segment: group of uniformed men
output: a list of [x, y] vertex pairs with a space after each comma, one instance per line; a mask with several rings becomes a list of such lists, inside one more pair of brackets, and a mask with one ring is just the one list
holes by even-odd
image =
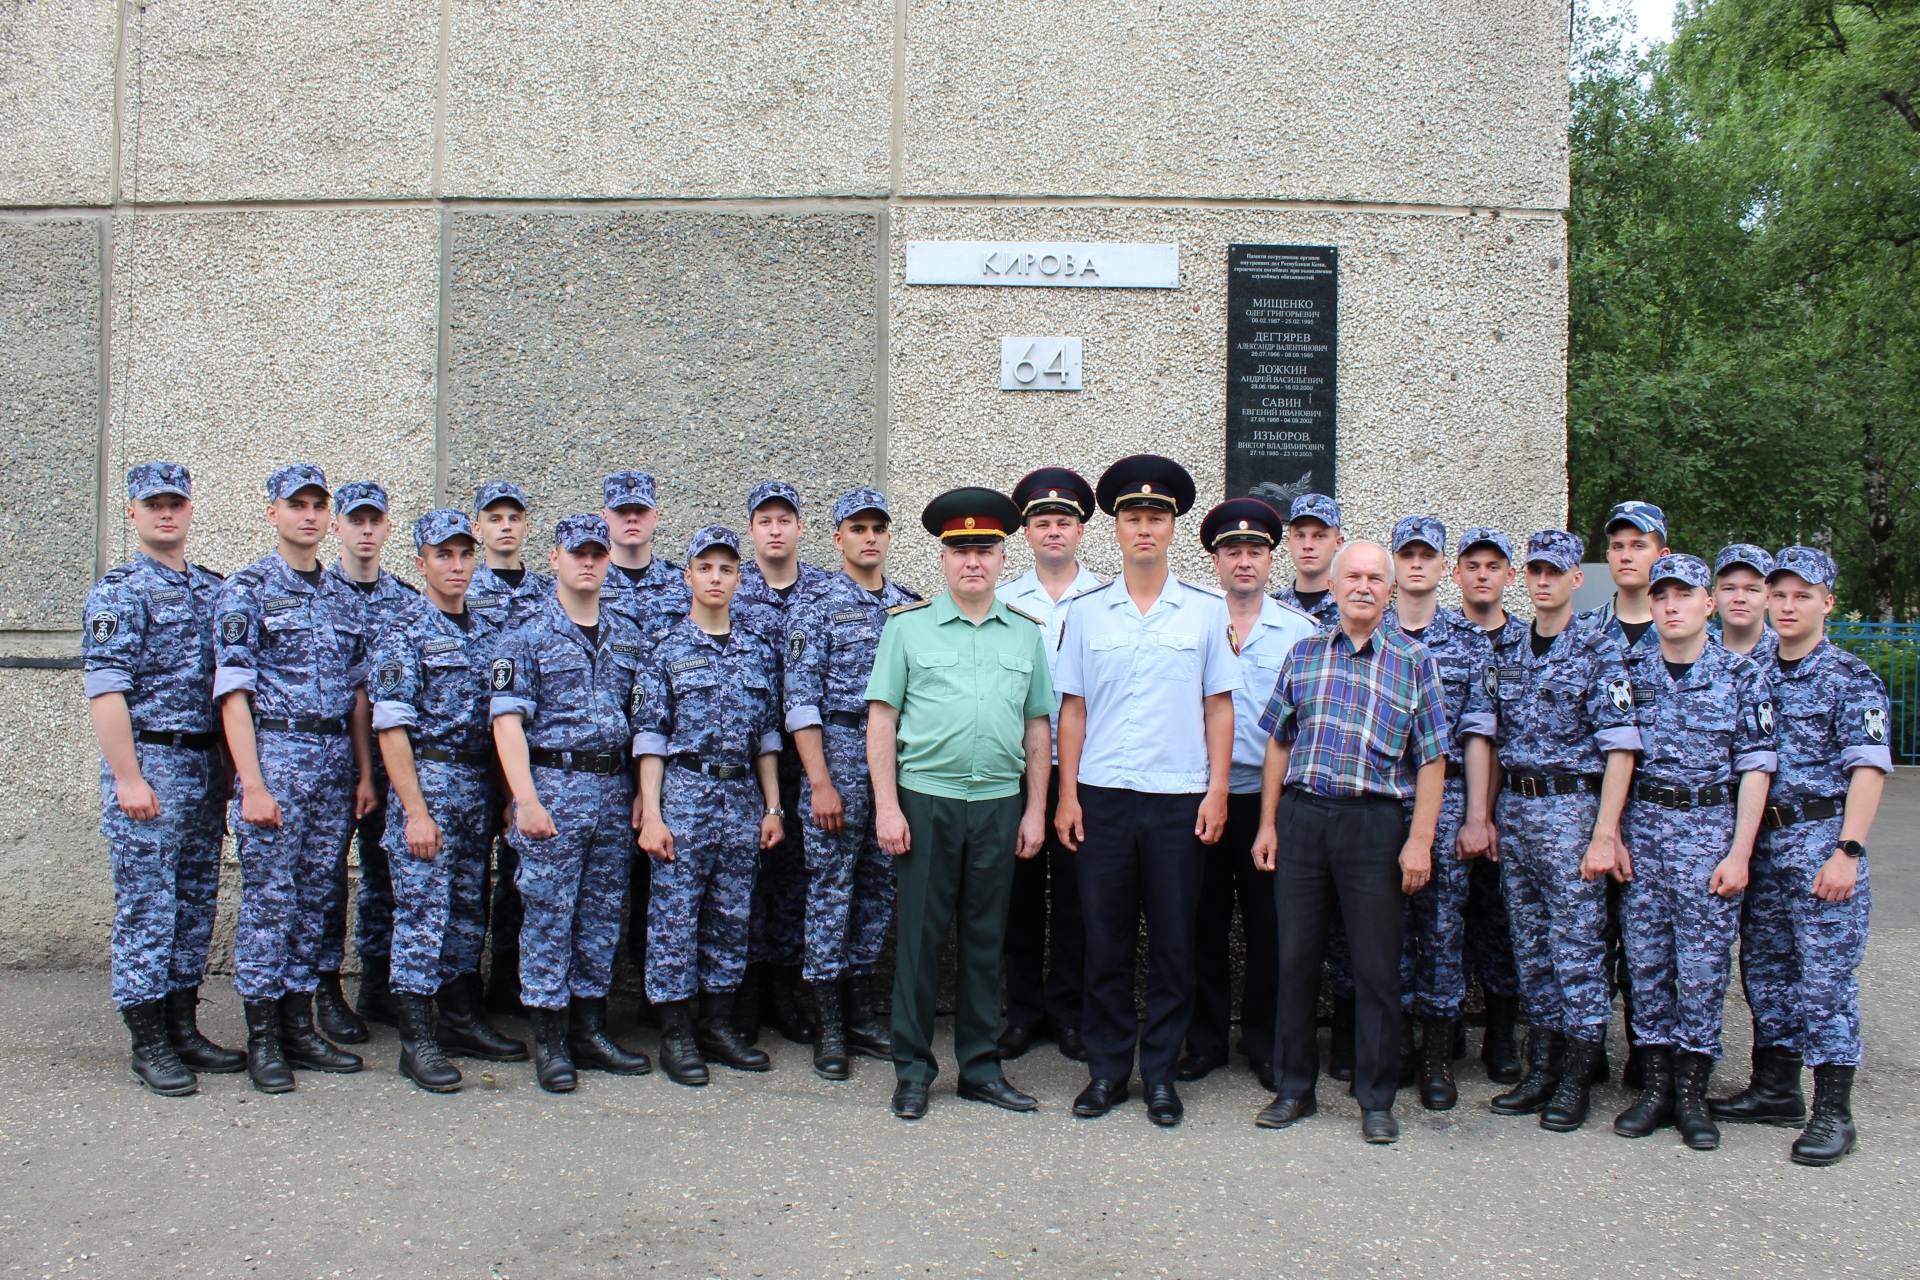
[[[295, 1070], [355, 1072], [368, 1018], [399, 1027], [402, 1074], [432, 1092], [462, 1086], [451, 1056], [521, 1062], [529, 1049], [489, 1025], [487, 1012], [525, 1014], [539, 1086], [571, 1091], [580, 1068], [642, 1075], [652, 1063], [608, 1034], [606, 1009], [623, 915], [671, 1079], [703, 1085], [709, 1062], [763, 1072], [762, 1022], [811, 1047], [819, 1075], [846, 1080], [852, 1051], [895, 1060], [902, 1118], [925, 1114], [932, 971], [958, 898], [999, 915], [963, 944], [963, 1014], [978, 1023], [982, 983], [997, 1001], [1004, 938], [1004, 1030], [962, 1053], [962, 1096], [1030, 1110], [1000, 1068], [1048, 1037], [1092, 1075], [1073, 1111], [1095, 1117], [1124, 1101], [1136, 1054], [1152, 1120], [1180, 1122], [1176, 1088], [1229, 1062], [1229, 938], [1237, 903], [1247, 949], [1239, 1047], [1262, 1082], [1274, 1088], [1276, 951], [1268, 697], [1304, 640], [1340, 623], [1335, 564], [1345, 541], [1339, 504], [1308, 493], [1283, 514], [1252, 498], [1226, 500], [1200, 526], [1218, 587], [1170, 577], [1166, 550], [1195, 486], [1175, 462], [1143, 455], [1116, 463], [1096, 487], [1064, 467], [1033, 471], [1010, 495], [960, 490], [931, 504], [922, 522], [953, 553], [1023, 532], [1034, 567], [994, 590], [1005, 612], [1041, 629], [1038, 673], [1016, 635], [979, 661], [1014, 708], [1043, 699], [1049, 760], [1012, 765], [1002, 792], [1046, 793], [1044, 835], [1006, 819], [1005, 881], [976, 898], [950, 883], [936, 936], [903, 941], [891, 1036], [871, 985], [893, 917], [896, 865], [914, 821], [959, 821], [915, 799], [910, 754], [932, 758], [916, 688], [956, 697], [951, 652], [906, 652], [917, 595], [885, 576], [892, 529], [885, 495], [857, 488], [833, 504], [834, 574], [800, 562], [801, 500], [793, 485], [769, 480], [747, 495], [747, 539], [716, 525], [694, 532], [683, 569], [654, 554], [655, 481], [633, 470], [606, 477], [603, 512], [560, 519], [544, 574], [524, 561], [529, 504], [508, 480], [414, 522], [416, 589], [381, 568], [389, 496], [367, 480], [332, 488], [316, 465], [283, 466], [265, 486], [276, 549], [226, 579], [186, 560], [193, 485], [184, 465], [148, 462], [128, 473], [129, 514], [140, 553], [97, 583], [85, 606], [83, 647], [114, 877], [113, 994], [133, 1037], [132, 1069], [157, 1094], [192, 1093], [198, 1072], [246, 1072], [262, 1092], [292, 1090]], [[1398, 990], [1401, 1078], [1430, 1110], [1452, 1108], [1469, 970], [1484, 992], [1492, 1110], [1564, 1130], [1584, 1123], [1617, 991], [1624, 995], [1634, 1103], [1613, 1126], [1633, 1138], [1673, 1125], [1692, 1148], [1717, 1146], [1716, 1120], [1803, 1126], [1792, 1159], [1833, 1164], [1855, 1145], [1849, 1090], [1861, 1055], [1856, 983], [1870, 900], [1865, 844], [1891, 760], [1886, 692], [1867, 665], [1823, 638], [1836, 569], [1823, 550], [1729, 545], [1709, 564], [1670, 552], [1660, 509], [1626, 501], [1606, 521], [1612, 601], [1575, 616], [1583, 542], [1567, 530], [1534, 532], [1522, 558], [1497, 527], [1450, 537], [1438, 519], [1410, 515], [1392, 530], [1393, 627], [1424, 653], [1446, 697], [1445, 786], [1428, 878], [1406, 895]], [[225, 831], [232, 831], [243, 878], [233, 963], [249, 1036], [245, 1053], [217, 1047], [196, 1028]], [[1751, 1083], [1730, 1098], [1707, 1099], [1735, 937], [1755, 1029]], [[1326, 946], [1334, 1079], [1353, 1079], [1356, 993], [1336, 910]], [[1077, 556], [1097, 506], [1113, 517], [1127, 573], [1107, 584]], [[348, 850], [358, 837], [358, 1010], [342, 992]], [[988, 618], [957, 576], [1005, 563], [961, 554], [929, 624]], [[1150, 943], [1143, 1029], [1136, 1027], [1133, 956], [1143, 915]], [[1312, 1109], [1278, 1097], [1259, 1123], [1283, 1128]], [[1505, 594], [1523, 573], [1533, 620], [1508, 615]], [[1285, 546], [1297, 577], [1269, 595], [1276, 553]], [[1462, 605], [1437, 605], [1449, 573]]]

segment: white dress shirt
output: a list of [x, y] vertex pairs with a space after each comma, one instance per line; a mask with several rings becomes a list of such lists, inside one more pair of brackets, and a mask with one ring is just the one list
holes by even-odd
[[[1016, 578], [998, 585], [995, 590], [998, 599], [1041, 620], [1045, 628], [1046, 650], [1050, 676], [1057, 670], [1059, 642], [1068, 604], [1075, 596], [1102, 585], [1102, 579], [1077, 563], [1075, 579], [1057, 601], [1040, 581], [1036, 569], [1030, 569]], [[1059, 695], [1056, 688], [1056, 709], [1049, 718], [1054, 743], [1053, 760], [1057, 764], [1057, 743]]]

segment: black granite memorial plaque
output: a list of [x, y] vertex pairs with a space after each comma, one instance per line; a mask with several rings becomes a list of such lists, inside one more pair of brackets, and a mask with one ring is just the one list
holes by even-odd
[[1335, 495], [1335, 446], [1337, 345], [1337, 251], [1336, 247], [1229, 244], [1228, 284], [1225, 496], [1254, 496], [1267, 501], [1285, 515], [1293, 498], [1309, 491]]

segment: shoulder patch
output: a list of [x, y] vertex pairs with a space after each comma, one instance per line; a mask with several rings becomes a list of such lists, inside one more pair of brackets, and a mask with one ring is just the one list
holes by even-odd
[[1015, 605], [1002, 601], [1008, 611], [1033, 623], [1042, 627], [1046, 625], [1040, 618]]
[[382, 689], [390, 690], [395, 688], [401, 683], [404, 673], [404, 666], [398, 662], [389, 662], [381, 664], [377, 676], [377, 682]]
[[910, 603], [894, 606], [887, 610], [889, 615], [896, 615], [927, 607], [930, 602], [923, 600], [919, 600]]
[[1878, 707], [1870, 707], [1863, 710], [1863, 730], [1868, 741], [1878, 745], [1884, 745], [1887, 740], [1885, 709]]
[[797, 629], [789, 633], [787, 640], [787, 656], [789, 661], [798, 660], [803, 654], [807, 645], [806, 632]]
[[95, 614], [89, 623], [89, 635], [95, 644], [104, 644], [118, 631], [118, 618], [113, 612], [104, 610]]
[[1762, 735], [1770, 735], [1774, 732], [1775, 722], [1773, 702], [1769, 699], [1762, 699], [1755, 708], [1755, 719], [1756, 727]]
[[1606, 691], [1610, 702], [1618, 711], [1630, 711], [1634, 705], [1634, 695], [1632, 687], [1628, 680], [1622, 678], [1609, 681]]
[[491, 665], [491, 687], [496, 691], [503, 691], [511, 688], [515, 678], [515, 664], [512, 658], [496, 658]]
[[237, 644], [246, 637], [250, 619], [242, 612], [230, 612], [220, 619], [220, 637], [226, 644]]

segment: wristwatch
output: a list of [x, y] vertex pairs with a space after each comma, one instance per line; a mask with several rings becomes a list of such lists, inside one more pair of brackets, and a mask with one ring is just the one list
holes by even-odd
[[765, 816], [774, 817], [784, 819], [784, 808], [780, 807], [770, 808], [765, 810]]
[[1856, 840], [1843, 840], [1837, 843], [1837, 850], [1856, 860], [1863, 857], [1867, 851], [1865, 844]]

